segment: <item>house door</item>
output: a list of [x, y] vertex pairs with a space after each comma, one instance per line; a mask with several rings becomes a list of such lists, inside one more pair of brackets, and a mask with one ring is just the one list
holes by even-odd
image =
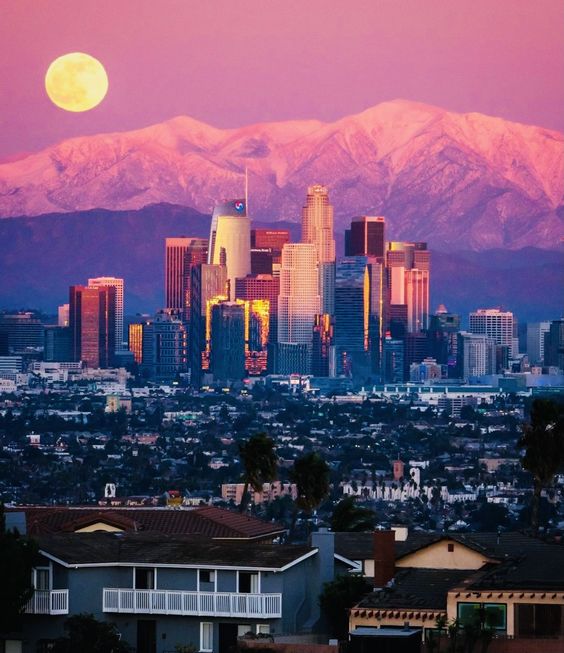
[[227, 623], [219, 623], [219, 638], [218, 653], [233, 653], [236, 649], [237, 644], [238, 628], [237, 624]]
[[137, 653], [156, 653], [156, 621], [152, 620], [139, 620], [137, 623]]

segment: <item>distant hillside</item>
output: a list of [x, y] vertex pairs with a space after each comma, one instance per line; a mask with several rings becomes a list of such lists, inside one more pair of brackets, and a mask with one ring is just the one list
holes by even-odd
[[343, 230], [352, 215], [386, 215], [391, 239], [426, 240], [435, 248], [481, 250], [495, 248], [556, 247], [564, 225], [564, 136], [557, 132], [474, 113], [458, 114], [420, 103], [398, 100], [384, 103], [331, 123], [309, 120], [257, 124], [234, 129], [219, 129], [185, 116], [135, 131], [72, 138], [28, 156], [0, 165], [0, 217], [41, 215], [50, 212], [72, 212], [101, 207], [113, 210], [138, 209], [151, 204], [165, 202], [192, 207], [206, 214], [220, 198], [240, 196], [244, 185], [244, 171], [248, 168], [251, 193], [250, 204], [255, 218], [266, 221], [285, 220], [298, 222], [308, 184], [323, 183], [329, 187], [338, 229]]
[[[46, 215], [30, 218], [24, 217], [0, 220], [0, 242], [2, 246], [0, 261], [0, 308], [30, 306], [53, 312], [58, 304], [67, 301], [69, 284], [85, 282], [89, 276], [112, 275], [124, 278], [126, 283], [126, 312], [154, 311], [163, 304], [164, 265], [164, 239], [168, 236], [208, 236], [210, 218], [191, 209], [172, 205], [161, 204], [130, 211], [93, 210], [84, 212]], [[433, 251], [432, 272], [432, 309], [444, 302], [450, 310], [465, 313], [479, 306], [502, 305], [515, 312], [522, 321], [560, 317], [563, 312], [564, 256], [561, 252], [527, 248], [518, 251], [492, 250], [480, 252], [464, 251], [447, 252]], [[277, 226], [291, 229], [294, 240], [300, 237], [298, 224], [279, 222]], [[337, 240], [342, 252], [342, 234], [337, 234]]]

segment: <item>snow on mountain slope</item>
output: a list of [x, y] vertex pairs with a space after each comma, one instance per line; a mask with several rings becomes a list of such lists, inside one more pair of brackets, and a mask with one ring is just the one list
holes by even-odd
[[362, 214], [387, 215], [391, 237], [429, 240], [434, 246], [485, 249], [493, 247], [517, 248], [529, 245], [555, 248], [561, 235], [564, 218], [564, 137], [560, 133], [477, 114], [457, 114], [419, 103], [398, 100], [377, 105], [361, 113], [328, 124], [312, 120], [265, 123], [234, 129], [218, 129], [184, 116], [140, 130], [70, 139], [43, 151], [0, 165], [0, 216], [5, 217], [97, 208], [136, 209], [152, 203], [169, 202], [209, 212], [217, 199], [242, 195], [245, 167], [249, 169], [250, 207], [254, 217], [265, 220], [298, 220], [307, 185], [320, 182], [329, 185], [338, 228], [344, 228], [352, 216]]

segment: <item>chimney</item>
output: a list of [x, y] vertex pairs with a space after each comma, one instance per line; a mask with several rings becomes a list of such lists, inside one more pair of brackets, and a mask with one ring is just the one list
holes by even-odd
[[395, 534], [393, 530], [376, 530], [373, 534], [374, 572], [374, 588], [383, 588], [393, 579], [395, 571]]

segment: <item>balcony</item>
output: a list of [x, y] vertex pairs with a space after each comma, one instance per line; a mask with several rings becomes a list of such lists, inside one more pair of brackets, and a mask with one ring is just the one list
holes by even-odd
[[58, 615], [68, 614], [69, 610], [68, 605], [68, 590], [35, 590], [33, 595], [26, 606], [25, 611], [26, 614]]
[[157, 614], [195, 616], [211, 616], [257, 618], [281, 618], [281, 594], [259, 594], [157, 590], [112, 589], [103, 588], [103, 611], [114, 613]]

